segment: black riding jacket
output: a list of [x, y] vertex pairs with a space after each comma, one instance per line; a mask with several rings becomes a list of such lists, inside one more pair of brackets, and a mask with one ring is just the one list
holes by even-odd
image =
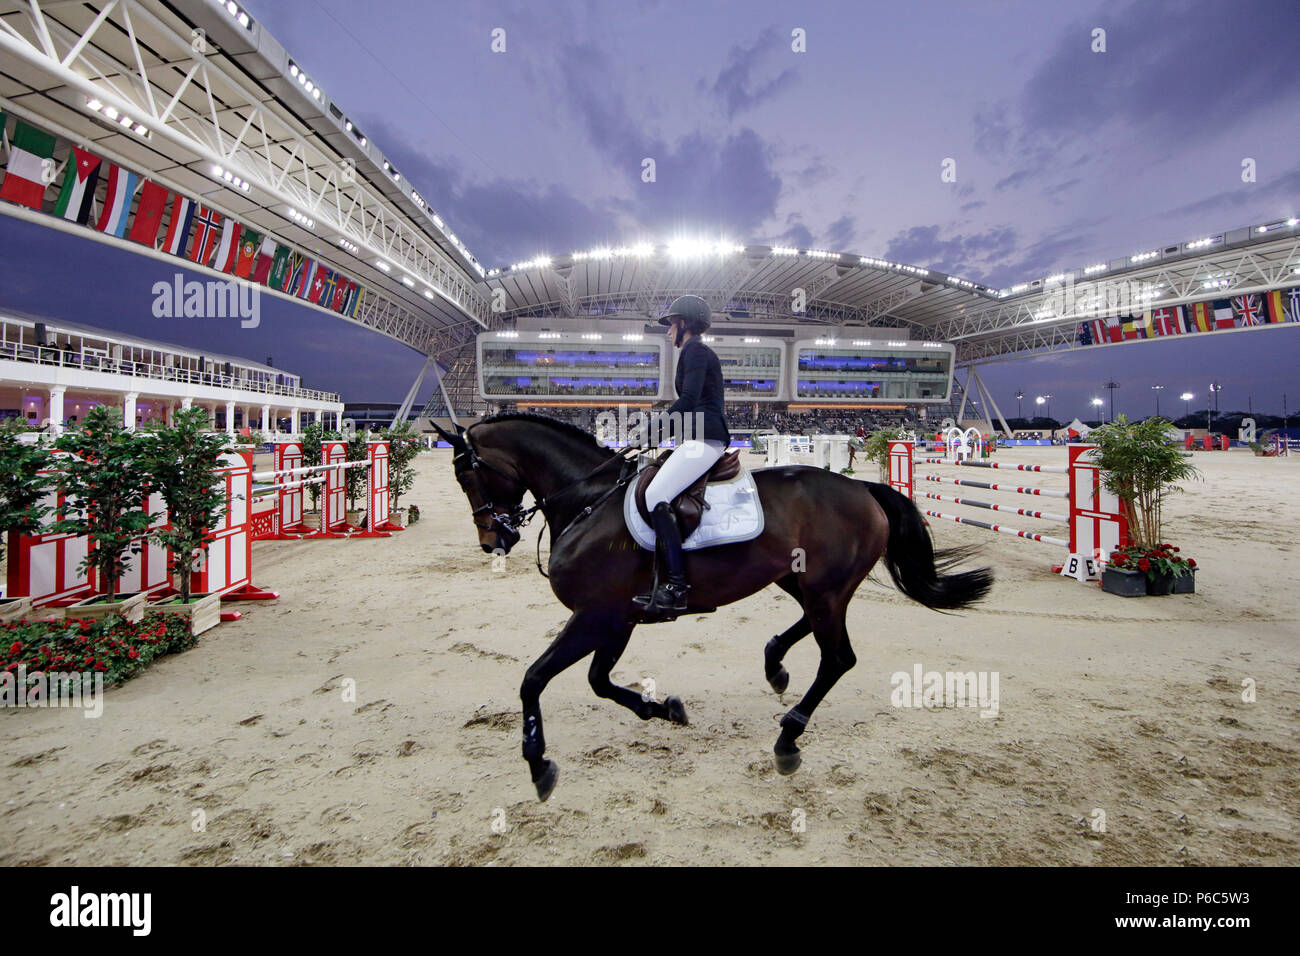
[[[692, 418], [688, 437], [695, 440], [716, 440], [728, 445], [731, 437], [724, 418], [724, 388], [720, 361], [715, 353], [699, 337], [691, 337], [681, 349], [676, 368], [675, 383], [678, 399], [666, 410], [667, 414], [680, 413], [680, 421], [698, 412], [702, 414], [703, 434], [699, 434], [696, 420]], [[684, 439], [674, 426], [673, 438], [679, 443]]]

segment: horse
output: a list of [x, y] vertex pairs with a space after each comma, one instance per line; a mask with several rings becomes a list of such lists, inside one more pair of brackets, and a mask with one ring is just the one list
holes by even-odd
[[[536, 414], [509, 412], [492, 416], [452, 433], [435, 426], [452, 448], [455, 478], [468, 498], [481, 549], [490, 554], [507, 554], [520, 539], [520, 528], [540, 509], [551, 532], [547, 575], [556, 598], [573, 613], [549, 647], [527, 669], [521, 685], [523, 752], [539, 801], [548, 800], [558, 780], [558, 764], [546, 757], [540, 697], [550, 680], [590, 654], [589, 683], [596, 695], [626, 707], [643, 720], [657, 718], [684, 725], [689, 721], [681, 699], [671, 695], [662, 701], [611, 682], [610, 674], [628, 644], [640, 612], [632, 600], [653, 574], [654, 555], [633, 540], [623, 517], [621, 492], [634, 477], [635, 464], [577, 426]], [[774, 583], [800, 603], [802, 617], [764, 647], [764, 674], [773, 691], [784, 693], [791, 677], [782, 662], [790, 648], [811, 632], [820, 649], [820, 663], [808, 692], [782, 717], [774, 751], [775, 768], [784, 776], [795, 772], [803, 759], [797, 743], [819, 703], [856, 661], [845, 626], [846, 610], [854, 592], [881, 557], [895, 585], [911, 599], [939, 612], [967, 607], [984, 598], [994, 581], [990, 568], [949, 572], [976, 550], [970, 547], [935, 550], [921, 514], [909, 498], [884, 484], [864, 482], [810, 466], [785, 466], [752, 471], [766, 520], [761, 535], [751, 540], [687, 552], [689, 581], [688, 614], [707, 612], [742, 599]], [[524, 509], [524, 493], [532, 494], [534, 506]]]

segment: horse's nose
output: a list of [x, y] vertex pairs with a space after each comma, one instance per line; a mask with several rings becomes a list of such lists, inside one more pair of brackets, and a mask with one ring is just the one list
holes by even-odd
[[491, 545], [481, 543], [481, 547], [484, 553], [488, 553], [489, 554], [493, 553], [494, 549]]

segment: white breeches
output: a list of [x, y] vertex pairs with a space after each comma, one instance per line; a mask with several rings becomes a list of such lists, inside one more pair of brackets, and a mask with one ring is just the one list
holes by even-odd
[[712, 466], [727, 449], [722, 442], [714, 440], [692, 440], [681, 443], [651, 481], [646, 490], [646, 508], [651, 511], [661, 502], [669, 502], [688, 487]]

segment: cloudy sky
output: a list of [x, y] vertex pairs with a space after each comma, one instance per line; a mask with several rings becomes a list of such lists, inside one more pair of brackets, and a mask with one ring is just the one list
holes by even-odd
[[[1300, 212], [1300, 19], [1284, 0], [1083, 3], [987, 1], [978, 3], [678, 2], [505, 3], [492, 1], [422, 4], [393, 0], [249, 0], [249, 9], [381, 148], [487, 266], [596, 246], [689, 234], [851, 251], [935, 268], [999, 287], [1159, 245]], [[1224, 382], [1223, 407], [1279, 408], [1283, 391], [1300, 406], [1300, 332], [1293, 328], [1091, 351], [988, 366], [984, 378], [1014, 408], [1014, 391], [1053, 392], [1055, 417], [1077, 414], [1108, 377], [1123, 381], [1116, 405], [1134, 414], [1150, 413], [1150, 383], [1201, 393], [1212, 376]], [[349, 399], [398, 400], [401, 375], [355, 376], [315, 354], [292, 360], [288, 346], [275, 350], [322, 385], [335, 383]], [[1241, 162], [1255, 160], [1256, 182], [1242, 183]], [[641, 181], [646, 156], [657, 163], [656, 182]], [[944, 160], [955, 161], [956, 182], [941, 180]], [[492, 52], [494, 30], [504, 30], [505, 53]], [[1105, 30], [1105, 52], [1092, 52], [1096, 29]], [[805, 52], [792, 49], [796, 29], [805, 37]], [[396, 351], [394, 369], [413, 363]]]

